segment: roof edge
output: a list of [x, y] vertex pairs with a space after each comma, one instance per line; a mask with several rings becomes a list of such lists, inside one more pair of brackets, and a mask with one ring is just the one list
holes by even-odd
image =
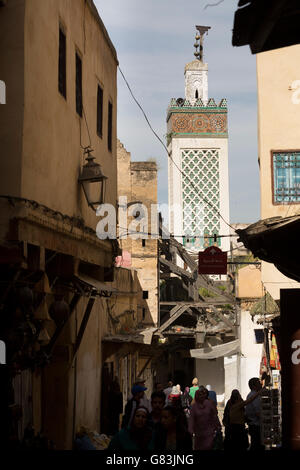
[[110, 38], [106, 28], [100, 16], [96, 6], [93, 0], [85, 0], [90, 9], [91, 12], [100, 27], [100, 28], [103, 33], [109, 47], [110, 48], [117, 63], [118, 66], [120, 64], [119, 63], [116, 50]]

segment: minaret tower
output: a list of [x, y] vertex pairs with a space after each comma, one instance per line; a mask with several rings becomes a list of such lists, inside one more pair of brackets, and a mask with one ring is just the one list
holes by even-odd
[[225, 98], [217, 105], [213, 98], [208, 98], [208, 66], [203, 60], [203, 40], [210, 27], [206, 26], [196, 26], [195, 60], [185, 65], [185, 98], [172, 98], [167, 115], [168, 149], [170, 154], [168, 170], [169, 208], [169, 228], [171, 233], [190, 250], [196, 253], [212, 245], [217, 245], [224, 251], [228, 251], [230, 246], [229, 237], [217, 237], [221, 235], [229, 235], [229, 228], [222, 218], [229, 222], [228, 150], [227, 111], [227, 103]]

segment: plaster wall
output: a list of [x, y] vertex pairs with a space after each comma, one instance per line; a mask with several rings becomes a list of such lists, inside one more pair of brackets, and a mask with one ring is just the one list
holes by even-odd
[[216, 392], [218, 401], [224, 401], [225, 385], [225, 380], [224, 357], [211, 360], [204, 360], [196, 359], [195, 361], [196, 373], [195, 377], [197, 377], [199, 385], [211, 385], [212, 389]]
[[270, 294], [274, 300], [280, 300], [280, 289], [286, 288], [291, 289], [299, 288], [300, 284], [292, 279], [285, 276], [276, 268], [273, 264], [262, 261], [262, 280], [266, 289]]
[[237, 355], [232, 355], [234, 356], [224, 357], [225, 380], [224, 403], [226, 404], [230, 397], [233, 389], [239, 389], [239, 356]]
[[259, 298], [264, 295], [262, 282], [261, 281], [261, 270], [256, 268], [258, 267], [254, 265], [248, 265], [239, 269], [237, 272], [237, 298]]
[[299, 85], [295, 81], [300, 80], [298, 63], [300, 52], [300, 45], [295, 45], [256, 54], [257, 66], [258, 108], [258, 145], [260, 168], [261, 206], [261, 219], [277, 216], [286, 217], [299, 213], [299, 204], [274, 204], [272, 197], [272, 179], [271, 150], [299, 150], [299, 124], [300, 116]]
[[[298, 62], [300, 51], [300, 45], [295, 45], [261, 53], [256, 55], [257, 61], [258, 107], [258, 131], [259, 139], [258, 146], [259, 150], [261, 194], [261, 218], [263, 219], [275, 216], [291, 216], [299, 213], [300, 208], [299, 204], [273, 204], [271, 150], [300, 150], [299, 137], [300, 103], [299, 98], [300, 80]], [[273, 264], [262, 262], [262, 280], [267, 290], [275, 300], [280, 299], [280, 288], [299, 288], [299, 284], [279, 272]]]
[[0, 161], [0, 194], [19, 196], [21, 195], [21, 173], [22, 151], [22, 140], [24, 109], [24, 24], [25, 0], [11, 0], [0, 11], [0, 80], [4, 81], [6, 85], [6, 105], [0, 105], [0, 134], [1, 148], [0, 152], [1, 156]]
[[251, 377], [260, 377], [260, 366], [262, 355], [263, 345], [255, 343], [255, 338], [254, 329], [260, 329], [264, 328], [253, 321], [249, 311], [242, 310], [240, 316], [240, 335], [241, 347], [240, 370], [240, 392], [243, 398], [245, 399], [250, 390], [248, 386], [248, 382]]
[[[1, 78], [7, 79], [8, 99], [12, 106], [5, 106], [5, 119], [8, 119], [9, 132], [1, 127], [1, 133], [5, 134], [4, 143], [8, 158], [1, 172], [5, 192], [35, 200], [65, 214], [83, 217], [87, 225], [96, 228], [97, 220], [95, 215], [87, 205], [83, 192], [78, 183], [79, 170], [83, 163], [83, 146], [90, 145], [84, 114], [82, 118], [76, 113], [75, 94], [75, 50], [82, 58], [82, 77], [83, 105], [96, 161], [102, 165], [103, 173], [108, 176], [106, 202], [115, 204], [117, 194], [116, 177], [116, 115], [117, 99], [116, 82], [117, 58], [101, 20], [97, 20], [91, 1], [49, 0], [42, 2], [38, 0], [28, 0], [24, 2], [14, 0], [1, 10], [0, 21], [5, 23], [5, 15], [12, 15], [12, 19], [9, 23], [8, 39], [5, 39], [1, 56], [8, 65], [7, 73]], [[58, 90], [58, 70], [59, 28], [61, 24], [66, 34], [67, 76], [67, 95], [66, 100]], [[98, 137], [96, 131], [97, 89], [98, 83], [102, 86], [104, 95], [103, 118], [103, 138]], [[108, 150], [107, 142], [108, 124], [108, 100], [113, 103], [113, 119], [112, 152]], [[13, 122], [12, 115], [17, 116]]]
[[185, 97], [192, 105], [196, 100], [195, 94], [197, 89], [198, 93], [198, 98], [202, 99], [205, 104], [208, 99], [208, 69], [207, 64], [202, 64], [202, 70], [185, 70]]

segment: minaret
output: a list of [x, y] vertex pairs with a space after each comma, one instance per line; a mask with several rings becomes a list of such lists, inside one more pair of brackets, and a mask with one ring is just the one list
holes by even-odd
[[171, 233], [190, 250], [195, 253], [202, 250], [211, 245], [218, 245], [223, 251], [228, 251], [230, 246], [229, 237], [217, 237], [221, 235], [229, 235], [229, 228], [220, 216], [229, 221], [228, 150], [227, 111], [227, 104], [226, 99], [222, 99], [217, 106], [213, 98], [208, 99], [208, 66], [203, 61], [203, 40], [210, 27], [206, 26], [196, 26], [195, 60], [185, 65], [185, 98], [172, 99], [167, 114], [167, 129], [168, 147], [171, 157], [169, 161], [169, 228]]

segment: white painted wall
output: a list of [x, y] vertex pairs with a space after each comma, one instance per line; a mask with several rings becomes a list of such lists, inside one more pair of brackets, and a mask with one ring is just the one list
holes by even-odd
[[239, 380], [239, 356], [237, 355], [232, 355], [234, 356], [224, 357], [225, 382], [225, 405], [231, 395], [232, 390], [241, 388], [240, 387]]
[[[198, 91], [198, 98], [201, 98], [205, 105], [208, 100], [208, 68], [207, 64], [202, 64], [199, 60], [192, 62], [193, 66], [190, 68], [193, 70], [188, 70], [188, 65], [186, 66], [185, 75], [185, 98], [193, 105], [196, 101], [195, 92]], [[198, 67], [198, 70], [195, 69]]]
[[249, 379], [253, 377], [259, 377], [263, 346], [262, 344], [256, 344], [255, 339], [254, 329], [262, 329], [263, 327], [252, 321], [252, 318], [249, 311], [241, 311], [240, 320], [240, 333], [241, 347], [240, 370], [240, 392], [244, 400], [250, 391], [248, 384]]
[[204, 360], [196, 359], [195, 361], [196, 373], [195, 377], [197, 377], [200, 385], [205, 385], [210, 384], [212, 388], [217, 394], [218, 401], [223, 401], [224, 397], [225, 387], [224, 385], [225, 381], [224, 358], [222, 357], [214, 360]]

